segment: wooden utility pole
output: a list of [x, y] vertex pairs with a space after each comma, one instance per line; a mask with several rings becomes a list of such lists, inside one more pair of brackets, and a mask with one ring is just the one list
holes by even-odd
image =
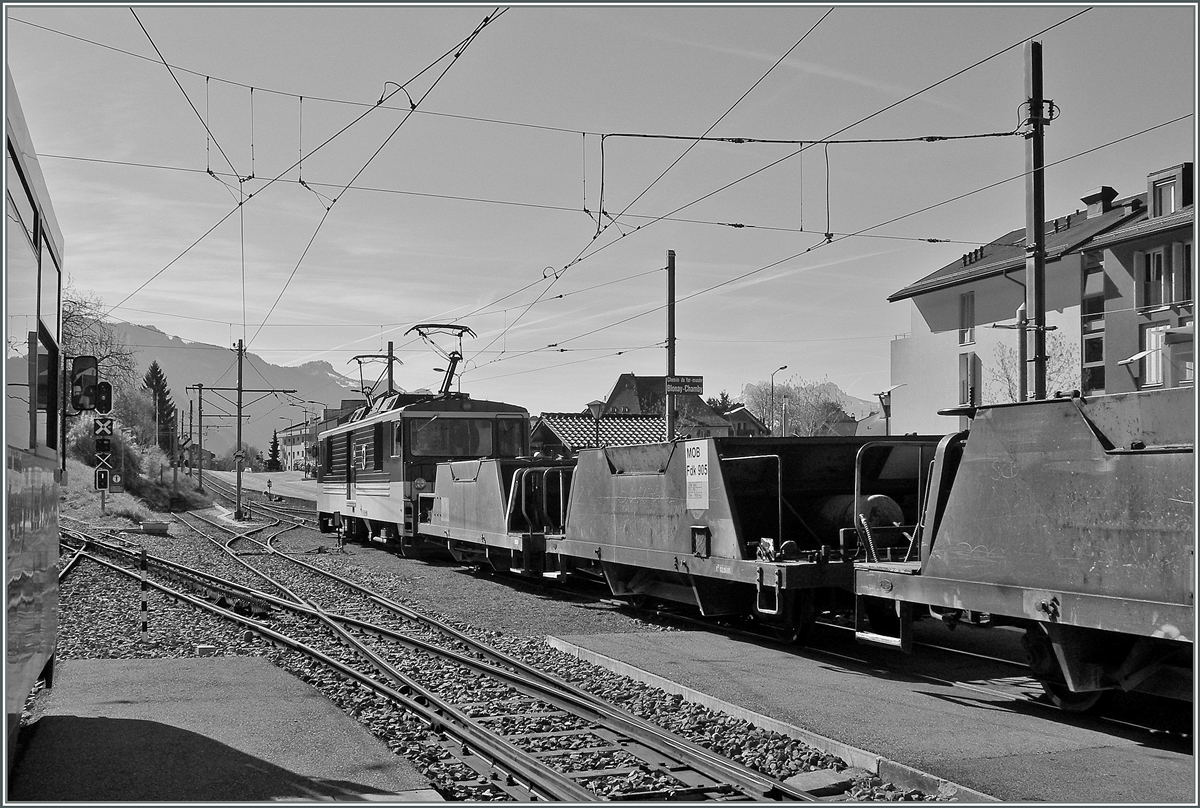
[[1026, 361], [1021, 363], [1020, 400], [1025, 400], [1028, 387], [1026, 364], [1033, 363], [1033, 399], [1040, 400], [1046, 398], [1045, 238], [1044, 181], [1044, 129], [1050, 118], [1047, 101], [1043, 97], [1042, 43], [1031, 40], [1025, 45], [1027, 110], [1029, 129], [1026, 135], [1026, 310], [1031, 322], [1021, 334], [1023, 340], [1031, 332], [1033, 337], [1032, 354]]
[[[667, 359], [666, 373], [668, 378], [675, 375], [675, 250], [667, 250], [667, 337], [666, 341]], [[666, 415], [666, 442], [672, 442], [675, 432], [675, 395], [668, 390], [665, 397]]]
[[[296, 389], [247, 389], [243, 387], [243, 359], [245, 352], [243, 341], [239, 339], [234, 349], [237, 353], [237, 388], [208, 387], [213, 391], [236, 391], [236, 402], [237, 412], [235, 416], [237, 421], [236, 430], [236, 442], [234, 458], [237, 463], [236, 470], [235, 501], [235, 519], [243, 519], [242, 500], [242, 471], [245, 458], [242, 439], [243, 405], [243, 393], [250, 392], [269, 394], [284, 393], [297, 393]], [[196, 385], [201, 392], [200, 405], [200, 430], [203, 434], [203, 408], [202, 399], [203, 385]], [[201, 456], [203, 456], [203, 447], [201, 442]], [[201, 490], [202, 488], [202, 470], [201, 472]], [[201, 470], [203, 461], [201, 458]]]
[[242, 473], [244, 454], [242, 443], [243, 376], [243, 363], [244, 347], [243, 342], [240, 338], [236, 346], [237, 358], [237, 385], [236, 389], [237, 397], [236, 437], [234, 459], [235, 457], [236, 484], [235, 519], [240, 520], [244, 517], [241, 506], [242, 500]]
[[198, 406], [199, 428], [197, 433], [198, 451], [198, 466], [197, 470], [198, 486], [199, 491], [203, 492], [203, 464], [204, 460], [203, 437], [204, 428], [203, 415], [203, 394], [204, 384], [197, 384], [198, 394]]

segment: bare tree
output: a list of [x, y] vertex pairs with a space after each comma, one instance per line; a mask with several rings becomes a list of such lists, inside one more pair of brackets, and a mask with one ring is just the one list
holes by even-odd
[[773, 409], [770, 382], [745, 385], [741, 397], [747, 408], [763, 421], [775, 435], [783, 435], [785, 431], [784, 418], [785, 408], [787, 415], [786, 433], [790, 435], [810, 436], [828, 433], [831, 426], [845, 420], [847, 416], [841, 405], [839, 388], [827, 380], [818, 382], [792, 376], [788, 381], [775, 383]]
[[[1079, 347], [1062, 332], [1051, 331], [1046, 334], [1046, 389], [1048, 394], [1058, 391], [1067, 391], [1079, 389], [1081, 385]], [[989, 369], [989, 380], [985, 387], [988, 400], [992, 403], [1018, 402], [1020, 387], [1020, 363], [1016, 346], [1000, 343], [995, 347], [995, 361]]]
[[126, 391], [133, 386], [136, 376], [136, 363], [133, 350], [129, 348], [111, 323], [104, 319], [104, 304], [95, 293], [77, 290], [69, 278], [63, 286], [62, 300], [61, 349], [65, 357], [84, 356], [95, 356], [99, 364], [101, 378], [112, 383], [115, 390]]

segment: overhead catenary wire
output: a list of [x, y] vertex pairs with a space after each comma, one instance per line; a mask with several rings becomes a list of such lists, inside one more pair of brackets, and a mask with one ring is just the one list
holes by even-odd
[[[111, 311], [127, 301], [156, 279], [214, 231], [239, 208], [235, 207], [226, 214], [175, 258], [128, 294]], [[382, 101], [342, 127], [310, 152], [309, 156], [318, 152], [380, 107]], [[239, 202], [239, 207], [278, 181], [297, 165], [291, 164], [256, 191], [249, 194], [244, 201]], [[474, 34], [445, 53], [439, 59], [419, 71], [410, 81], [418, 78], [447, 56], [473, 38]], [[493, 16], [493, 21], [505, 12], [501, 11]], [[400, 89], [385, 97], [392, 97]], [[236, 172], [231, 163], [231, 168]]]
[[143, 24], [134, 9], [130, 8], [132, 14], [166, 69], [193, 111], [208, 133], [211, 142], [217, 146], [218, 150], [232, 171], [237, 172], [232, 162], [209, 127], [205, 117], [200, 114], [186, 91], [176, 76], [174, 71], [160, 51], [153, 38]]
[[[677, 304], [711, 292], [776, 267], [842, 239], [856, 237], [864, 231], [888, 225], [1012, 181], [1023, 180], [1028, 172], [1022, 172], [1010, 177], [885, 221], [867, 227], [831, 241], [823, 239], [802, 251], [725, 280], [677, 299]], [[1045, 165], [1046, 169], [1066, 162], [1194, 116], [1188, 114], [1170, 120], [1081, 151]], [[663, 310], [667, 305], [661, 304], [647, 310], [559, 341], [555, 346], [587, 337]], [[487, 364], [505, 361], [505, 357], [498, 357]], [[530, 352], [544, 351], [544, 347]]]
[[[434, 193], [370, 186], [356, 185], [353, 190], [360, 192], [410, 196], [416, 197], [572, 213], [578, 213], [579, 209], [572, 206]], [[740, 222], [728, 222], [656, 215], [625, 213], [622, 218], [671, 221], [679, 223], [728, 228], [797, 233], [813, 232], [804, 229], [802, 222], [800, 228], [795, 228]], [[44, 159], [56, 159], [187, 173], [206, 173], [200, 169], [47, 153], [38, 156]], [[924, 236], [879, 235], [866, 236], [871, 238], [943, 243], [977, 244], [980, 239], [943, 238]], [[311, 191], [315, 187], [344, 187], [330, 183], [305, 181], [303, 185]], [[550, 272], [557, 272], [552, 268], [548, 268]], [[300, 182], [296, 180], [287, 181], [280, 182]], [[219, 177], [221, 172], [213, 172]], [[321, 197], [323, 201], [329, 197]]]
[[[671, 216], [788, 160], [819, 142], [824, 142], [850, 129], [876, 117], [977, 67], [1015, 48], [1023, 46], [1025, 42], [1034, 37], [1040, 36], [1075, 19], [1091, 9], [1086, 8], [1074, 14], [1010, 45], [888, 105], [843, 127], [805, 147], [765, 165], [753, 171], [669, 212], [666, 216]], [[563, 271], [591, 257], [625, 237], [625, 234], [594, 249], [589, 253], [587, 247], [566, 266]], [[639, 227], [633, 232], [637, 232], [656, 223], [657, 219]]]
[[[459, 58], [485, 28], [505, 13], [506, 9], [497, 8], [480, 23], [469, 36], [454, 49], [450, 61], [425, 91], [418, 101], [411, 103], [414, 110], [432, 92]], [[300, 266], [341, 194], [333, 200], [318, 224], [304, 251], [263, 320], [264, 324], [269, 319], [293, 280]], [[353, 176], [343, 189], [342, 193], [349, 189], [411, 117], [411, 109]], [[261, 330], [261, 325], [247, 344], [251, 344]], [[393, 91], [392, 95], [404, 89], [402, 84], [397, 91]]]
[[[726, 117], [780, 64], [809, 36], [815, 28], [833, 12], [831, 8], [791, 47], [720, 116], [703, 134], [708, 134]], [[606, 214], [604, 208], [604, 192], [605, 186], [603, 168], [603, 150], [604, 138], [601, 137], [602, 166], [599, 208], [597, 212], [597, 233], [592, 238], [598, 237], [606, 228], [603, 224], [603, 218]], [[694, 142], [634, 199], [625, 207], [625, 212], [642, 197], [696, 146]], [[507, 324], [500, 334], [484, 347], [487, 348], [503, 337], [525, 316], [525, 311], [514, 319], [513, 324]], [[557, 283], [561, 276], [558, 272], [534, 301], [536, 304]], [[586, 251], [586, 245], [581, 252]]]

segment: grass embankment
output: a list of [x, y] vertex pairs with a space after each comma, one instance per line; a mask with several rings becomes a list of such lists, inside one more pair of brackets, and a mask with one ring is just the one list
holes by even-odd
[[[61, 489], [60, 513], [96, 525], [115, 528], [121, 528], [139, 524], [144, 521], [170, 521], [169, 513], [153, 509], [140, 499], [129, 493], [105, 493], [103, 511], [101, 492], [94, 490], [94, 469], [75, 459], [67, 458], [66, 482]], [[190, 501], [201, 496], [194, 491], [194, 485], [181, 474], [178, 490], [188, 493], [189, 507], [204, 507], [203, 503]]]

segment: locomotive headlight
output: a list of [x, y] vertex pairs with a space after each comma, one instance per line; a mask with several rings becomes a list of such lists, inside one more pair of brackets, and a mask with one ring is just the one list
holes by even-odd
[[427, 484], [426, 480], [421, 477], [417, 477], [413, 482], [413, 487], [418, 491], [422, 491], [426, 488]]

